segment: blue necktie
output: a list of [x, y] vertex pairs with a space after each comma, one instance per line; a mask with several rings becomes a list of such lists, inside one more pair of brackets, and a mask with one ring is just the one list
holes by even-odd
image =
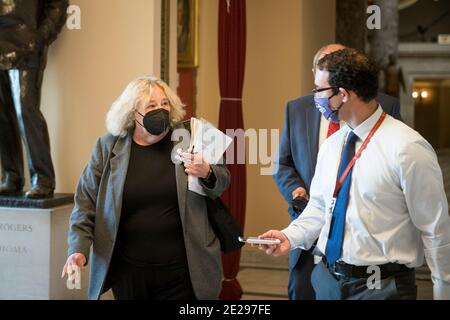
[[[334, 264], [341, 256], [342, 245], [344, 236], [346, 211], [348, 204], [351, 181], [352, 169], [351, 169], [346, 177], [338, 194], [332, 216], [331, 225], [325, 252], [328, 264]], [[342, 152], [338, 173], [338, 178], [340, 178], [355, 154], [355, 143], [358, 138], [352, 131], [350, 131]]]

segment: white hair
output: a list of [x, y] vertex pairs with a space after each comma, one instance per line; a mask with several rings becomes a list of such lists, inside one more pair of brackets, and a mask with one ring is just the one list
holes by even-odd
[[136, 108], [139, 103], [145, 102], [145, 100], [150, 100], [153, 90], [156, 86], [163, 90], [170, 103], [170, 125], [172, 126], [183, 119], [185, 115], [184, 105], [176, 94], [165, 82], [158, 78], [153, 76], [144, 76], [136, 79], [129, 83], [123, 92], [119, 97], [112, 105], [106, 116], [106, 125], [108, 132], [115, 136], [125, 137], [130, 129], [135, 127], [135, 114]]

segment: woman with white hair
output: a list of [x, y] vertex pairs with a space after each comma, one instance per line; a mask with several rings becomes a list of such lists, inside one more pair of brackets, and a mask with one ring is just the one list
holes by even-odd
[[98, 139], [89, 162], [81, 175], [75, 196], [75, 205], [70, 218], [68, 259], [62, 274], [71, 274], [74, 268], [83, 268], [88, 262], [92, 245], [89, 293], [89, 299], [99, 299], [100, 295], [111, 288], [116, 299], [217, 299], [221, 289], [222, 272], [220, 244], [209, 222], [205, 197], [188, 190], [187, 175], [198, 177], [207, 196], [213, 199], [220, 196], [230, 184], [230, 174], [224, 165], [210, 165], [199, 156], [183, 151], [179, 155], [183, 161], [179, 165], [172, 162], [175, 142], [171, 140], [173, 130], [187, 127], [189, 122], [180, 122], [185, 115], [184, 106], [174, 92], [161, 80], [154, 77], [141, 77], [131, 82], [113, 105], [107, 115], [106, 125], [109, 133]]

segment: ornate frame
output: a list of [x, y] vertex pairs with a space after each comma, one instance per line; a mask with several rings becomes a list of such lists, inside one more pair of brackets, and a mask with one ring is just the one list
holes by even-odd
[[178, 12], [177, 30], [178, 44], [178, 68], [194, 68], [198, 67], [198, 36], [199, 18], [198, 14], [199, 10], [199, 0], [178, 0], [177, 12]]

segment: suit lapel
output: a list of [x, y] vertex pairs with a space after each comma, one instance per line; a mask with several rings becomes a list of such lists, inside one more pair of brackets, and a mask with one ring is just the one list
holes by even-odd
[[122, 207], [123, 190], [128, 169], [129, 162], [131, 151], [131, 146], [132, 138], [130, 133], [125, 138], [119, 138], [114, 146], [112, 151], [112, 155], [110, 161], [111, 170], [112, 190], [112, 196], [115, 215], [115, 230], [117, 230], [118, 224], [120, 218]]
[[[185, 169], [183, 163], [175, 163], [175, 171], [177, 188], [178, 204], [180, 215], [180, 217], [183, 227], [185, 226], [186, 208], [187, 195], [188, 185], [188, 175], [184, 172]], [[179, 140], [175, 140], [177, 141], [173, 141], [174, 147], [181, 141], [183, 145], [178, 145], [178, 148], [182, 147], [184, 151], [189, 145], [189, 141]], [[190, 130], [180, 124], [178, 124], [173, 127], [174, 130], [179, 129]], [[177, 152], [174, 149], [173, 152]], [[188, 230], [185, 227], [184, 230]]]
[[175, 164], [175, 170], [177, 187], [178, 203], [180, 215], [180, 218], [182, 222], [183, 227], [185, 226], [186, 206], [186, 195], [187, 191], [188, 177], [185, 172], [183, 164]]
[[312, 101], [308, 106], [306, 110], [306, 117], [307, 137], [310, 161], [310, 168], [311, 172], [314, 172], [317, 159], [320, 130], [320, 118], [321, 114], [320, 113], [315, 106]]

